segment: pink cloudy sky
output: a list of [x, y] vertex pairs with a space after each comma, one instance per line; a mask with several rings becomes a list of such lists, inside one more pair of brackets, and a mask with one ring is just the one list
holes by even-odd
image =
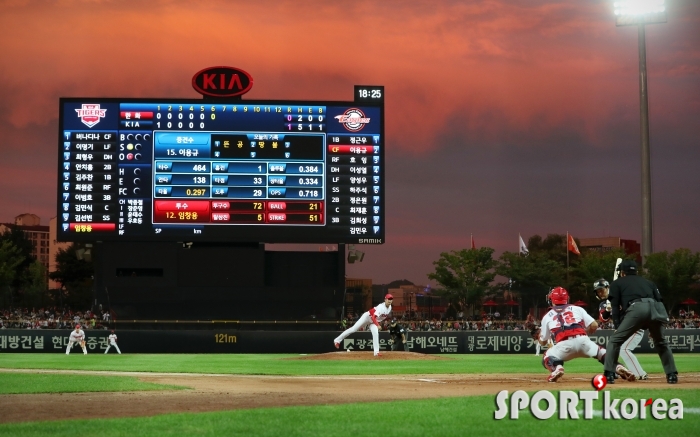
[[[41, 216], [43, 225], [55, 214], [58, 97], [79, 96], [166, 97], [198, 98], [189, 81], [195, 72], [212, 65], [232, 65], [250, 72], [256, 83], [246, 99], [350, 100], [354, 84], [380, 84], [386, 86], [387, 182], [387, 244], [365, 248], [365, 262], [348, 267], [350, 276], [369, 277], [378, 283], [404, 278], [423, 284], [440, 252], [468, 247], [471, 232], [478, 246], [491, 246], [498, 252], [517, 249], [517, 236], [570, 232], [577, 237], [616, 236], [641, 241], [638, 67], [636, 27], [615, 27], [611, 1], [498, 0], [486, 1], [197, 1], [7, 1], [0, 4], [0, 204], [0, 221], [7, 222], [20, 213], [31, 212]], [[654, 250], [700, 249], [700, 1], [668, 0], [668, 23], [647, 26], [654, 213]]]

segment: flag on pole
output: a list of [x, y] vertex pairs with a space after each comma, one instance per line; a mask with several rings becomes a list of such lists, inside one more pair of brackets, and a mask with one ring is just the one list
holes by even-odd
[[471, 249], [476, 249], [475, 243], [473, 238], [473, 234], [471, 234]]
[[574, 239], [572, 235], [567, 233], [567, 237], [568, 241], [567, 246], [568, 246], [568, 250], [577, 255], [580, 255], [580, 252]]
[[525, 256], [527, 256], [529, 255], [529, 251], [522, 238], [519, 233], [519, 253]]

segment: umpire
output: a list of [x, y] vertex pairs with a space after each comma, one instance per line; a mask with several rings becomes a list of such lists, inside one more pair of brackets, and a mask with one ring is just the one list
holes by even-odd
[[610, 289], [609, 298], [611, 305], [611, 316], [616, 329], [610, 339], [605, 360], [605, 374], [608, 384], [614, 384], [615, 367], [620, 353], [621, 345], [639, 329], [649, 329], [649, 336], [653, 339], [654, 347], [660, 358], [669, 384], [674, 384], [678, 382], [677, 371], [673, 355], [661, 331], [664, 323], [655, 308], [655, 302], [662, 302], [660, 292], [654, 283], [637, 275], [637, 263], [633, 260], [624, 260], [620, 265], [620, 278], [613, 282]]
[[404, 351], [408, 352], [408, 347], [405, 328], [397, 322], [396, 318], [392, 318], [389, 331], [391, 344], [391, 350], [395, 351], [399, 350], [399, 341], [403, 342], [402, 343], [402, 347]]

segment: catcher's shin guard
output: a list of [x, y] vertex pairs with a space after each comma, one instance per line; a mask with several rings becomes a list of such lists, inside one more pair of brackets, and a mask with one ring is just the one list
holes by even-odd
[[554, 372], [554, 371], [558, 365], [562, 365], [563, 367], [563, 361], [555, 357], [549, 357], [547, 351], [543, 356], [542, 363], [545, 368], [550, 372]]
[[598, 346], [598, 351], [596, 357], [593, 358], [596, 358], [601, 364], [605, 365], [605, 363], [606, 349], [599, 345]]

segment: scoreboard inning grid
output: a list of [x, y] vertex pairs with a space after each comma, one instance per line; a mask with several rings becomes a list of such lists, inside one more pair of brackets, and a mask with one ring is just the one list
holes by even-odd
[[383, 98], [362, 98], [373, 94], [356, 90], [356, 102], [248, 101], [208, 101], [204, 100], [65, 98], [60, 100], [58, 196], [58, 241], [207, 241], [293, 243], [356, 243], [379, 244], [384, 243], [384, 129]]

